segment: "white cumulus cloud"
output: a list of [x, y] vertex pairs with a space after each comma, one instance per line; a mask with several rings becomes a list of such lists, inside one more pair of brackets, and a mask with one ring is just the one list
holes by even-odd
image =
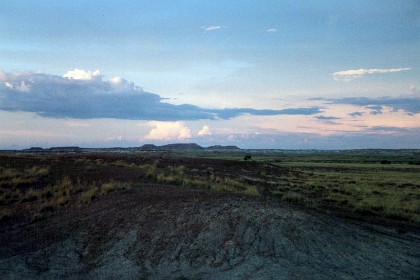
[[154, 127], [145, 138], [149, 140], [179, 140], [193, 137], [191, 131], [185, 123], [180, 121], [172, 122], [151, 121], [148, 124]]
[[211, 135], [212, 134], [209, 126], [205, 125], [202, 128], [197, 134], [199, 136]]
[[97, 79], [102, 77], [102, 76], [99, 70], [93, 71], [87, 71], [76, 68], [73, 70], [68, 71], [65, 75], [64, 73], [63, 77], [66, 78], [76, 80], [92, 80]]
[[277, 29], [275, 28], [270, 28], [269, 30], [268, 28], [266, 32], [277, 32]]
[[340, 81], [349, 82], [368, 74], [387, 73], [399, 72], [406, 71], [410, 70], [412, 68], [392, 68], [390, 69], [364, 69], [350, 70], [340, 71], [333, 73], [333, 76], [336, 81]]

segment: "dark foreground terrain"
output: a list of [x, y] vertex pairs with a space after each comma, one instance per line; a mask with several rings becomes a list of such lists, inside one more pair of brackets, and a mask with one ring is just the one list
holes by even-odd
[[365, 225], [358, 225], [340, 218], [300, 210], [276, 199], [185, 189], [178, 187], [147, 186], [119, 194], [115, 193], [82, 207], [59, 210], [47, 220], [43, 220], [22, 229], [1, 233], [0, 279], [214, 279], [418, 279], [420, 272], [419, 237], [412, 234], [400, 235], [387, 229]]
[[48, 153], [40, 152], [0, 154], [0, 279], [359, 279], [420, 279], [420, 154], [418, 150], [391, 151], [349, 151], [343, 152], [291, 151], [231, 151], [135, 152], [117, 151]]

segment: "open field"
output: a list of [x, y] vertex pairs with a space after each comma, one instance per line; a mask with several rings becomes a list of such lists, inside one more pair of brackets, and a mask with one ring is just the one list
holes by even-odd
[[[250, 156], [253, 161], [260, 163], [260, 170], [254, 174], [255, 181], [259, 182], [260, 192], [266, 195], [275, 196], [283, 200], [293, 202], [312, 209], [356, 219], [373, 222], [397, 225], [413, 225], [417, 228], [420, 222], [420, 152], [416, 150], [360, 150], [338, 151], [281, 151], [269, 150], [267, 151], [249, 151], [245, 153], [234, 152], [224, 153], [216, 152], [212, 153], [192, 154], [185, 153], [184, 156], [215, 158], [222, 158], [239, 161], [244, 159], [244, 154]], [[248, 175], [242, 175], [242, 178], [249, 179]]]
[[[153, 183], [244, 194], [256, 196], [273, 196], [285, 201], [323, 212], [349, 217], [354, 219], [393, 226], [401, 230], [410, 229], [419, 229], [420, 221], [420, 175], [419, 152], [415, 150], [396, 151], [347, 151], [341, 152], [289, 151], [181, 152], [163, 152], [66, 154], [62, 155], [52, 154], [5, 154], [0, 156], [0, 220], [11, 225], [17, 222], [30, 222], [47, 216], [57, 208], [72, 204], [81, 205], [114, 191], [128, 190], [133, 187], [140, 187], [144, 184]], [[251, 156], [250, 160], [244, 160], [245, 155]]]
[[0, 157], [0, 277], [7, 279], [17, 274], [21, 278], [116, 278], [148, 278], [211, 279], [213, 275], [226, 279], [267, 279], [282, 275], [281, 279], [305, 279], [309, 272], [316, 280], [335, 276], [339, 278], [354, 277], [416, 279], [420, 272], [418, 249], [420, 226], [420, 180], [419, 151], [415, 150], [398, 151], [348, 151], [344, 152], [290, 151], [171, 151], [124, 153], [67, 153], [63, 154], [3, 153]]

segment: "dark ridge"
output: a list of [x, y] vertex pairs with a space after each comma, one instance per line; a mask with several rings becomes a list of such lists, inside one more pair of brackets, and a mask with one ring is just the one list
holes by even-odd
[[83, 150], [79, 147], [77, 146], [67, 146], [63, 147], [52, 147], [48, 150], [55, 152], [77, 152]]
[[231, 146], [233, 145], [228, 146], [214, 145], [215, 146], [210, 146], [205, 149], [210, 150], [240, 150], [240, 148], [236, 146]]
[[28, 149], [24, 149], [23, 151], [36, 153], [37, 152], [42, 152], [46, 151], [42, 148], [40, 147], [32, 147]]
[[51, 148], [32, 147], [28, 149], [17, 150], [13, 151], [4, 151], [7, 152], [14, 152], [37, 153], [67, 153], [90, 152], [119, 152], [142, 151], [196, 151], [209, 150], [213, 151], [222, 150], [241, 150], [239, 147], [231, 145], [226, 146], [220, 145], [215, 145], [207, 147], [203, 147], [195, 143], [173, 143], [159, 146], [152, 144], [145, 144], [139, 147], [128, 147], [126, 148], [122, 147], [100, 148], [83, 148], [76, 146], [50, 147]]
[[159, 147], [153, 144], [146, 144], [138, 148], [139, 150], [146, 151], [150, 151], [159, 150]]
[[158, 147], [162, 150], [200, 150], [205, 149], [199, 145], [195, 143], [177, 143], [175, 144], [169, 144]]
[[169, 144], [161, 146], [157, 146], [153, 144], [146, 144], [138, 148], [134, 148], [137, 150], [146, 151], [157, 151], [178, 150], [239, 150], [241, 149], [236, 146], [226, 146], [218, 145], [210, 146], [206, 148], [199, 145], [195, 143], [176, 143], [172, 144]]

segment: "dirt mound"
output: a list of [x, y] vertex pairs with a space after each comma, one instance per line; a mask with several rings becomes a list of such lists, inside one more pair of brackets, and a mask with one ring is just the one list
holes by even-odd
[[170, 187], [150, 186], [106, 197], [82, 208], [69, 208], [57, 213], [47, 221], [41, 221], [29, 226], [1, 234], [0, 279], [172, 279], [176, 278], [191, 279], [359, 279], [363, 278], [380, 279], [417, 279], [420, 274], [420, 239], [415, 235], [400, 235], [377, 228], [360, 225], [341, 219], [297, 209], [275, 199], [250, 197]]

